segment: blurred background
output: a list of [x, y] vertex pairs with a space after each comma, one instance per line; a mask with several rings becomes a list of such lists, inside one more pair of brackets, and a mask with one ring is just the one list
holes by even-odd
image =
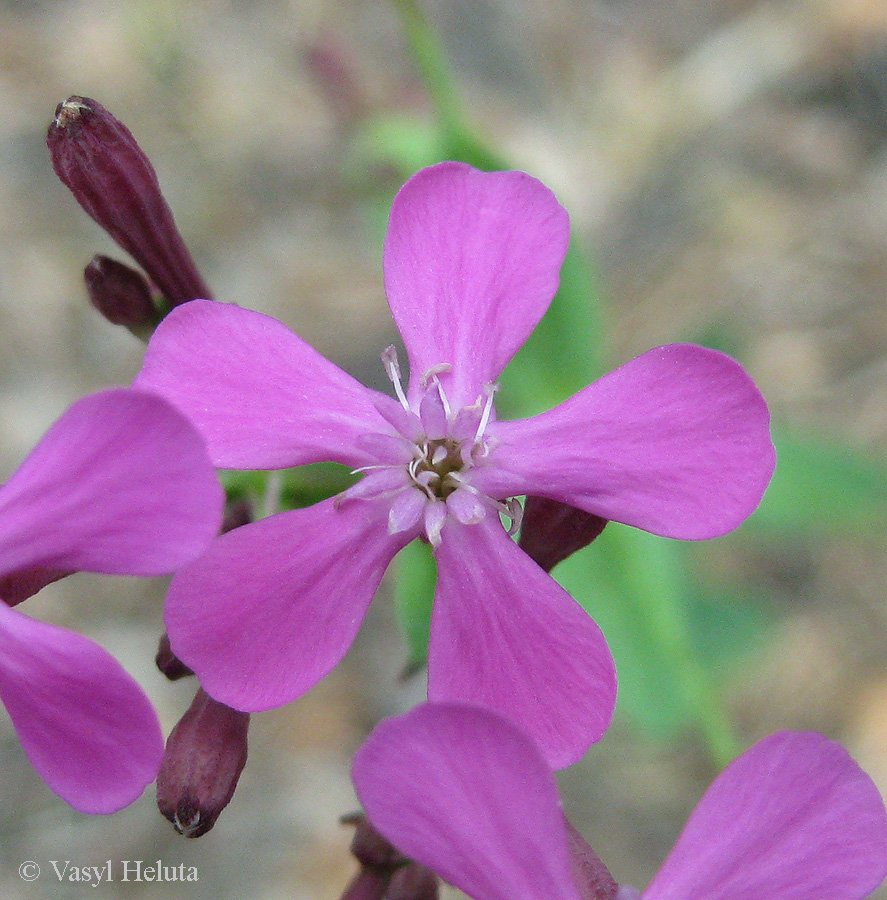
[[[817, 729], [842, 742], [887, 793], [887, 463], [887, 4], [882, 0], [606, 0], [430, 0], [424, 6], [453, 73], [467, 127], [502, 159], [545, 180], [568, 210], [596, 288], [572, 294], [598, 325], [597, 351], [610, 368], [662, 342], [693, 339], [731, 352], [747, 367], [770, 402], [779, 435], [780, 470], [763, 508], [737, 534], [693, 548], [656, 546], [651, 569], [583, 599], [613, 642], [624, 683], [617, 720], [605, 739], [560, 778], [567, 812], [621, 882], [646, 885], [715, 771], [692, 691], [649, 635], [643, 600], [618, 594], [627, 585], [673, 595], [672, 611], [742, 748], [777, 728]], [[382, 288], [380, 252], [392, 193], [412, 171], [442, 155], [441, 132], [397, 13], [384, 0], [5, 0], [0, 8], [0, 480], [5, 479], [47, 427], [74, 399], [104, 386], [128, 383], [139, 368], [144, 345], [100, 317], [86, 302], [81, 269], [98, 251], [128, 261], [55, 179], [43, 139], [57, 103], [74, 93], [96, 98], [129, 126], [153, 162], [181, 230], [216, 297], [276, 316], [364, 383], [388, 389], [378, 355], [395, 337]], [[422, 678], [399, 681], [408, 654], [385, 585], [344, 664], [303, 699], [282, 710], [253, 716], [250, 759], [234, 800], [211, 833], [193, 842], [179, 836], [155, 810], [153, 792], [112, 818], [80, 816], [53, 797], [26, 762], [8, 720], [0, 717], [0, 892], [9, 900], [89, 896], [336, 900], [354, 870], [340, 816], [357, 808], [348, 775], [350, 755], [377, 721], [422, 699]], [[23, 607], [30, 614], [80, 630], [109, 648], [150, 692], [167, 732], [188, 707], [195, 685], [167, 682], [153, 667], [164, 584], [78, 575], [48, 588]], [[56, 883], [48, 859], [99, 866], [108, 858], [197, 866], [199, 883], [81, 886]], [[574, 583], [606, 566], [606, 546], [593, 545], [565, 577]], [[17, 865], [31, 858], [45, 868], [40, 881], [24, 884]]]

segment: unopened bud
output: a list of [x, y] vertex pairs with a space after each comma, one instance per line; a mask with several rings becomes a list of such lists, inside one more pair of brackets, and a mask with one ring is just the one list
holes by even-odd
[[45, 586], [71, 574], [71, 570], [63, 570], [55, 568], [37, 567], [13, 572], [0, 576], [0, 599], [9, 606], [14, 606], [40, 591]]
[[73, 96], [57, 107], [55, 118], [48, 131], [47, 142], [55, 172], [88, 214], [141, 265], [171, 307], [197, 298], [212, 299], [175, 224], [171, 210], [162, 195], [154, 168], [127, 128], [96, 101], [89, 98]]
[[416, 863], [412, 862], [395, 871], [391, 878], [385, 900], [438, 900], [440, 882], [437, 875]]
[[564, 816], [572, 875], [580, 900], [615, 900], [619, 888], [608, 869], [571, 823]]
[[141, 338], [147, 339], [160, 320], [160, 315], [152, 297], [151, 289], [145, 277], [139, 272], [114, 259], [101, 255], [96, 255], [85, 268], [84, 277], [89, 298], [94, 307], [112, 324], [124, 326]]
[[608, 520], [560, 502], [537, 496], [528, 496], [524, 508], [519, 545], [538, 565], [548, 572], [557, 564], [593, 541], [603, 530]]
[[160, 811], [186, 837], [199, 837], [211, 829], [219, 815], [231, 799], [247, 757], [247, 736], [250, 714], [234, 710], [216, 701], [199, 689], [189, 709], [170, 734], [157, 781], [157, 800]]
[[169, 680], [174, 681], [193, 675], [193, 671], [180, 660], [172, 650], [168, 635], [165, 631], [159, 640], [158, 649], [154, 659], [157, 667]]
[[391, 877], [390, 873], [362, 866], [346, 887], [340, 900], [384, 900]]
[[350, 848], [351, 852], [362, 866], [379, 870], [387, 870], [391, 871], [407, 862], [407, 859], [380, 834], [373, 827], [362, 813], [356, 813], [342, 818], [343, 824], [350, 824], [355, 826], [355, 831]]

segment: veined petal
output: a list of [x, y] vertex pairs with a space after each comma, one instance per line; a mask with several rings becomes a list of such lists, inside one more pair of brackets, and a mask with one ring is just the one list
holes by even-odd
[[521, 551], [507, 535], [494, 514], [468, 527], [449, 520], [436, 553], [439, 574], [431, 626], [428, 697], [431, 701], [466, 702], [492, 709], [512, 719], [533, 737], [552, 768], [563, 768], [575, 762], [606, 731], [615, 705], [616, 681], [613, 659], [598, 626], [568, 594]]
[[672, 853], [642, 896], [646, 900], [861, 900], [877, 888], [887, 874], [887, 815], [876, 787], [842, 747], [815, 733], [781, 732], [766, 738], [734, 761], [714, 782], [692, 814]]
[[775, 453], [769, 434], [769, 409], [753, 382], [738, 363], [719, 352], [692, 345], [671, 345], [651, 350], [609, 374], [550, 411], [526, 420], [491, 423], [487, 433], [500, 444], [492, 451], [490, 463], [473, 473], [474, 485], [492, 496], [537, 495], [554, 499], [607, 519], [629, 524], [658, 535], [689, 540], [717, 537], [737, 527], [758, 506], [775, 467]]
[[336, 666], [350, 646], [390, 560], [417, 532], [389, 536], [386, 525], [387, 504], [371, 501], [349, 502], [337, 507], [335, 497], [316, 505], [279, 514], [236, 529], [218, 538], [204, 555], [178, 572], [171, 583], [166, 605], [166, 623], [173, 652], [196, 673], [207, 694], [235, 709], [253, 712], [280, 706], [302, 695]]
[[163, 756], [163, 738], [156, 714], [140, 687], [107, 652], [86, 638], [56, 626], [36, 621], [0, 603], [0, 697], [8, 710], [24, 750], [37, 772], [54, 792], [74, 808], [85, 813], [112, 813], [134, 801], [156, 776]]
[[448, 363], [453, 369], [438, 374], [453, 409], [474, 404], [488, 382], [494, 381], [543, 316], [556, 292], [570, 232], [567, 214], [544, 184], [521, 172], [483, 173], [462, 163], [446, 162], [420, 171], [404, 185], [393, 202], [384, 254], [385, 284], [389, 303], [410, 358], [410, 402], [419, 402], [421, 377], [432, 367]]
[[477, 900], [579, 900], [571, 878], [565, 826], [554, 778], [531, 739], [513, 724], [487, 710], [468, 706], [430, 703], [379, 725], [354, 757], [353, 778], [358, 796], [372, 825], [400, 851]]
[[163, 399], [141, 391], [114, 388], [79, 400], [56, 421], [0, 492], [0, 575], [24, 573], [14, 581], [14, 593], [40, 587], [58, 574], [78, 570], [147, 576], [169, 573], [202, 552], [218, 532], [222, 517], [223, 495], [202, 439], [186, 419]]
[[142, 370], [134, 384], [162, 395], [190, 418], [206, 440], [214, 463], [219, 467], [259, 469], [283, 468], [319, 461], [334, 461], [355, 467], [365, 464], [367, 455], [356, 448], [357, 439], [368, 432], [393, 432], [375, 407], [379, 402], [397, 406], [396, 401], [368, 389], [326, 359], [276, 319], [233, 305], [197, 299], [174, 309], [158, 327], [149, 344]]

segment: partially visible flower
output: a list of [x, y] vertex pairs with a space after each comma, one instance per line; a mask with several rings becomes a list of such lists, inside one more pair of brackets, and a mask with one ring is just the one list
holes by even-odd
[[171, 307], [196, 298], [211, 299], [211, 295], [176, 227], [172, 213], [162, 194], [154, 168], [128, 128], [94, 99], [73, 95], [58, 106], [47, 134], [47, 143], [55, 172], [87, 213], [125, 250], [139, 263]]
[[421, 171], [402, 188], [392, 208], [384, 259], [387, 296], [410, 358], [410, 377], [405, 391], [393, 348], [382, 356], [399, 401], [365, 388], [274, 319], [232, 305], [195, 301], [173, 311], [155, 331], [136, 385], [159, 393], [188, 415], [205, 437], [215, 464], [225, 468], [275, 469], [332, 459], [366, 475], [336, 499], [267, 518], [222, 536], [202, 558], [176, 574], [167, 599], [166, 620], [173, 650], [197, 675], [208, 693], [234, 708], [256, 712], [294, 700], [327, 674], [345, 654], [392, 557], [416, 536], [431, 542], [439, 566], [428, 663], [429, 699], [472, 702], [499, 710], [530, 730], [554, 766], [568, 766], [605, 732], [613, 712], [616, 684], [612, 658], [597, 625], [576, 602], [511, 540], [499, 517], [520, 518], [519, 495], [537, 496], [673, 538], [698, 539], [721, 535], [740, 524], [760, 501], [775, 465], [766, 403], [739, 364], [720, 353], [690, 345], [661, 346], [619, 368], [545, 414], [520, 421], [497, 421], [494, 404], [495, 380], [541, 318], [555, 293], [568, 241], [568, 217], [547, 188], [522, 172], [483, 173], [460, 163], [446, 163]]
[[876, 787], [842, 747], [815, 733], [778, 732], [756, 744], [719, 775], [695, 809], [671, 854], [645, 891], [617, 885], [599, 865], [577, 866], [553, 775], [532, 740], [512, 723], [482, 708], [429, 703], [379, 725], [355, 756], [352, 779], [371, 824], [405, 855], [432, 870], [476, 900], [690, 900], [861, 900], [875, 890], [887, 874], [887, 815]]
[[0, 491], [0, 598], [9, 602], [0, 602], [0, 695], [30, 761], [49, 787], [74, 808], [87, 813], [111, 813], [135, 800], [156, 775], [163, 751], [163, 739], [154, 709], [138, 685], [107, 652], [88, 639], [59, 627], [32, 619], [10, 606], [59, 576], [76, 571], [152, 576], [169, 573], [199, 554], [219, 530], [223, 496], [202, 440], [183, 416], [158, 397], [134, 390], [118, 389], [101, 392], [76, 402], [50, 429]]

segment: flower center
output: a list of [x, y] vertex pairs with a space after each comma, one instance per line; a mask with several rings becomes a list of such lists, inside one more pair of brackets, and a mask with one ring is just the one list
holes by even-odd
[[430, 440], [426, 439], [423, 443], [416, 445], [417, 457], [409, 464], [408, 471], [413, 482], [428, 493], [430, 497], [444, 500], [462, 485], [457, 475], [465, 468], [464, 464], [462, 443], [452, 438], [441, 438]]
[[473, 484], [472, 468], [484, 464], [493, 447], [485, 433], [492, 416], [495, 385], [489, 384], [473, 405], [457, 410], [452, 409], [438, 375], [451, 369], [448, 364], [437, 366], [425, 373], [420, 382], [422, 398], [412, 406], [405, 396], [395, 352], [392, 346], [381, 355], [401, 408], [377, 407], [398, 434], [367, 435], [365, 444], [377, 461], [358, 470], [365, 473], [365, 478], [339, 496], [337, 503], [353, 500], [384, 500], [389, 503], [388, 530], [393, 534], [417, 529], [433, 546], [439, 545], [444, 524], [451, 518], [464, 525], [478, 524], [489, 514], [502, 513], [511, 520], [510, 534], [518, 528], [522, 509], [514, 498], [503, 502], [485, 495]]

